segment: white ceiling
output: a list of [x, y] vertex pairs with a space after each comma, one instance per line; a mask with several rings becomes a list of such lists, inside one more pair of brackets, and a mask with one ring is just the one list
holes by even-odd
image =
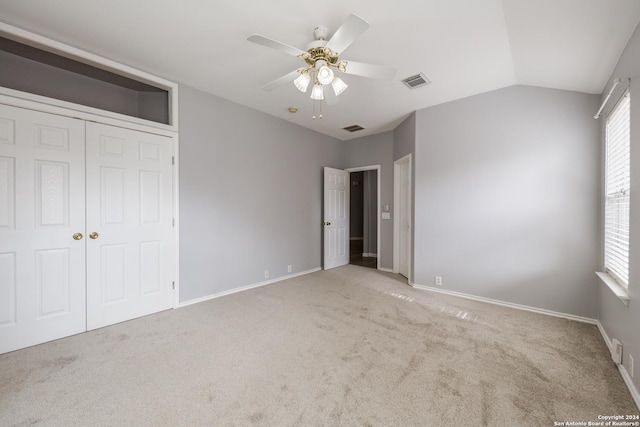
[[[515, 84], [530, 85], [601, 94], [623, 49], [640, 20], [640, 0], [324, 0], [320, 2], [293, 0], [90, 0], [0, 0], [0, 20], [62, 42], [180, 83], [188, 85], [343, 140], [391, 130], [415, 110]], [[247, 41], [249, 34], [258, 33], [304, 50], [313, 39], [312, 30], [319, 25], [328, 27], [331, 35], [352, 12], [369, 22], [370, 28], [341, 54], [340, 58], [396, 67], [398, 72], [392, 81], [377, 81], [350, 75], [342, 77], [349, 87], [341, 96], [339, 105], [324, 107], [324, 119], [312, 120], [312, 101], [290, 84], [269, 93], [260, 89], [263, 85], [303, 65], [302, 60]], [[423, 71], [432, 81], [431, 85], [414, 90], [407, 89], [399, 80]], [[366, 129], [352, 134], [340, 128], [354, 123]], [[292, 105], [299, 109], [293, 115], [286, 110]]]

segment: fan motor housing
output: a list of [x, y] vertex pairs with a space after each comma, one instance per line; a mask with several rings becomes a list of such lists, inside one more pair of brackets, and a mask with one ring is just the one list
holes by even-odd
[[338, 53], [328, 48], [324, 47], [313, 47], [307, 50], [307, 55], [301, 55], [307, 64], [313, 67], [318, 60], [324, 60], [328, 63], [326, 64], [335, 66], [338, 60]]

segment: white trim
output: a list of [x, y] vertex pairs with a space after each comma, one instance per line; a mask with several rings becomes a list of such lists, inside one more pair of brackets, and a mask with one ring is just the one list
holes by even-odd
[[376, 253], [362, 253], [362, 256], [365, 257], [373, 257], [377, 258], [378, 256], [378, 254]]
[[322, 270], [318, 267], [306, 271], [300, 272], [253, 284], [232, 289], [218, 293], [202, 297], [197, 298], [180, 303], [178, 306], [180, 308], [221, 297], [232, 294], [256, 288], [264, 286], [289, 279], [308, 274]]
[[[168, 91], [169, 101], [168, 111], [169, 115], [169, 125], [156, 124], [177, 131], [179, 118], [178, 107], [177, 84], [154, 75], [144, 72], [114, 61], [79, 49], [22, 29], [0, 22], [0, 36], [64, 57], [122, 76], [160, 88]], [[52, 105], [61, 106], [71, 109], [78, 109], [78, 111], [89, 111], [95, 114], [118, 118], [136, 123], [144, 123], [155, 127], [155, 123], [145, 120], [83, 106], [29, 93], [2, 88], [1, 93], [7, 95]]]
[[380, 170], [381, 166], [382, 165], [378, 164], [376, 165], [362, 166], [360, 167], [346, 168], [345, 171], [352, 172], [358, 172], [372, 170]]
[[395, 272], [391, 269], [379, 267], [378, 270], [385, 272], [392, 273], [393, 273]]
[[599, 320], [595, 323], [604, 340], [611, 354], [612, 347], [612, 345], [611, 341]]
[[133, 68], [114, 61], [79, 49], [8, 24], [0, 22], [0, 35], [9, 39], [61, 56], [89, 65], [154, 86], [171, 91], [175, 87], [174, 83], [148, 73]]
[[[400, 184], [399, 173], [400, 164], [407, 162], [409, 167], [409, 195], [410, 211], [413, 220], [413, 214], [412, 185], [413, 187], [412, 178], [413, 173], [412, 168], [412, 154], [410, 153], [395, 161], [394, 162], [394, 203], [393, 234], [393, 273], [399, 273], [399, 241], [400, 223], [399, 212], [400, 208], [399, 203]], [[412, 277], [413, 242], [414, 238], [413, 228], [413, 224], [411, 224], [411, 245], [411, 254], [409, 254], [408, 264], [408, 278], [410, 284]]]
[[175, 285], [174, 292], [174, 299], [173, 308], [178, 308], [180, 301], [180, 261], [180, 240], [179, 238], [180, 234], [179, 230], [180, 224], [179, 214], [180, 210], [179, 207], [179, 192], [180, 162], [179, 155], [180, 151], [179, 146], [179, 135], [175, 133], [173, 140], [173, 157], [174, 161], [173, 168], [173, 203], [174, 207], [173, 216], [175, 223], [173, 230], [175, 247], [175, 256], [174, 265], [175, 277], [174, 281]]
[[625, 306], [628, 306], [630, 299], [627, 290], [622, 287], [612, 276], [607, 273], [603, 272], [596, 272], [596, 274], [605, 285], [623, 302]]
[[598, 321], [596, 319], [573, 315], [544, 309], [492, 299], [458, 292], [440, 289], [429, 286], [419, 285], [409, 281], [409, 283], [413, 288], [451, 295], [463, 298], [512, 308], [567, 319], [596, 325]]
[[[6, 88], [0, 87], [0, 104], [4, 104], [36, 111], [100, 123], [123, 128], [171, 137], [173, 140], [173, 154], [175, 161], [173, 172], [173, 218], [175, 218], [176, 224], [173, 230], [175, 249], [175, 258], [174, 262], [175, 270], [175, 276], [172, 281], [175, 283], [174, 296], [172, 305], [173, 309], [179, 306], [179, 290], [180, 288], [179, 279], [179, 204], [179, 134], [175, 131], [165, 125], [165, 129], [144, 125], [98, 115], [87, 112], [72, 110], [59, 106], [44, 104], [34, 101], [6, 96], [1, 94]], [[67, 103], [72, 106], [76, 104]]]
[[[623, 364], [618, 364], [617, 366], [620, 373], [637, 407], [640, 409], [640, 394], [628, 372]], [[596, 324], [605, 342], [610, 352], [612, 348], [612, 344], [610, 339], [603, 326], [599, 320], [597, 320]]]
[[640, 394], [637, 389], [633, 383], [633, 381], [630, 376], [623, 364], [618, 365], [618, 369], [624, 381], [627, 386], [634, 401], [640, 411]]
[[[377, 227], [377, 245], [378, 251], [381, 251], [380, 241], [381, 237], [380, 233], [381, 221], [380, 217], [381, 207], [381, 165], [374, 165], [349, 168], [345, 169], [348, 173], [373, 170], [377, 170], [377, 211], [376, 215]], [[376, 267], [380, 270], [380, 258], [378, 258]]]
[[[175, 133], [178, 131], [178, 127], [108, 111], [47, 97], [2, 87], [0, 87], [0, 102], [23, 108], [31, 109], [69, 117], [92, 121], [102, 122], [101, 123], [123, 127], [124, 122], [127, 128], [135, 130], [140, 130], [166, 135], [170, 132]], [[174, 97], [177, 97], [177, 88]]]

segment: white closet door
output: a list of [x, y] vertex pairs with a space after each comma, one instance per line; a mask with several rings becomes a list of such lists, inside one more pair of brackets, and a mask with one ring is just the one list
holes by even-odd
[[172, 221], [172, 138], [150, 134], [94, 123], [87, 123], [87, 272], [87, 326], [89, 330], [171, 308], [173, 304], [172, 282], [174, 278], [175, 246]]
[[83, 236], [85, 227], [85, 125], [84, 121], [12, 107], [0, 104], [0, 353], [6, 352], [85, 331], [85, 241]]

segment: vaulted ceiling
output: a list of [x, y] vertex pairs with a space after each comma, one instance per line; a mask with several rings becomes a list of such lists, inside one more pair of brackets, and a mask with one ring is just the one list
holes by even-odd
[[[640, 20], [640, 0], [326, 0], [319, 2], [288, 0], [257, 1], [253, 0], [91, 0], [0, 0], [0, 20], [7, 23], [183, 84], [193, 87], [343, 140], [391, 130], [415, 110], [516, 84], [529, 85], [592, 93], [602, 93], [622, 51]], [[352, 12], [364, 18], [371, 26], [339, 57], [346, 59], [395, 67], [398, 71], [392, 81], [379, 81], [351, 75], [340, 76], [349, 86], [336, 105], [323, 106], [323, 119], [311, 120], [313, 101], [290, 84], [269, 92], [260, 89], [267, 83], [305, 64], [302, 60], [247, 41], [248, 36], [258, 33], [304, 50], [313, 39], [313, 30], [319, 26], [328, 27], [330, 36]], [[411, 90], [401, 83], [402, 79], [421, 72], [432, 81], [430, 85]], [[366, 129], [352, 133], [341, 128], [357, 123]], [[297, 107], [297, 114], [288, 113], [288, 107]]]

